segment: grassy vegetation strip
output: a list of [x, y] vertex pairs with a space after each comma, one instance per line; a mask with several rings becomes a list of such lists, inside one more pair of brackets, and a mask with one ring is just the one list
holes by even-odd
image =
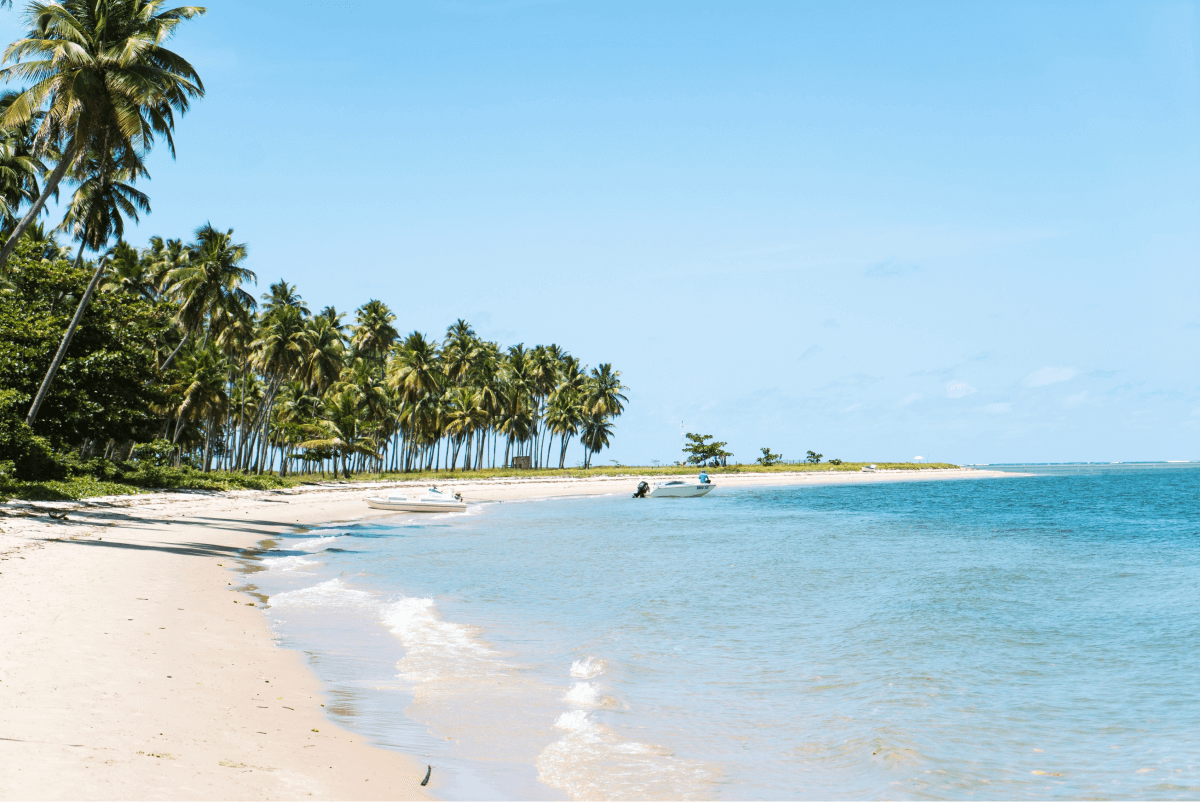
[[216, 472], [206, 474], [188, 469], [149, 468], [132, 473], [123, 474], [104, 479], [86, 475], [61, 480], [39, 481], [0, 481], [0, 500], [8, 498], [36, 501], [56, 501], [77, 500], [102, 496], [128, 495], [165, 490], [195, 490], [276, 489], [313, 481], [312, 477], [283, 478], [273, 475], [254, 476], [236, 473]]

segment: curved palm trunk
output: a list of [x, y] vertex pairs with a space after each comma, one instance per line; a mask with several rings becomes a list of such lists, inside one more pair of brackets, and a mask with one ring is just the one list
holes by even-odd
[[[107, 261], [102, 258], [80, 302], [48, 370], [29, 410], [26, 423], [32, 426], [43, 403], [78, 326], [94, 292], [107, 266]], [[77, 255], [76, 266], [80, 263], [87, 235], [86, 229]]]
[[188, 339], [189, 335], [186, 331], [184, 336], [179, 344], [159, 367], [160, 371], [166, 369], [181, 349]]
[[0, 250], [0, 271], [3, 269], [24, 232], [37, 218], [49, 197], [55, 192], [58, 186], [74, 159], [77, 149], [74, 142], [63, 154], [55, 168], [47, 179], [42, 192], [23, 218], [19, 222]]

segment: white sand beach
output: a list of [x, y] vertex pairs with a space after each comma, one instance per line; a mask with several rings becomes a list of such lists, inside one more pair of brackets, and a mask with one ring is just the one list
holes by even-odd
[[[367, 744], [360, 736], [332, 724], [323, 711], [322, 687], [301, 653], [278, 647], [256, 596], [242, 589], [239, 553], [292, 527], [390, 514], [369, 510], [361, 499], [375, 488], [407, 486], [406, 484], [317, 486], [282, 491], [219, 493], [182, 492], [51, 503], [8, 502], [0, 507], [0, 726], [0, 797], [7, 799], [413, 799], [438, 797], [438, 767], [425, 788], [426, 760]], [[641, 476], [614, 477], [464, 480], [439, 483], [477, 501], [632, 492]], [[715, 475], [718, 486], [802, 485], [983, 479], [1016, 474], [979, 470], [866, 473], [811, 472]]]

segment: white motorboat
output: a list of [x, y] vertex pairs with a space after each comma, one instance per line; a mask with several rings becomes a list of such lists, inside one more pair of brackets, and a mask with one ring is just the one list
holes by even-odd
[[635, 498], [680, 498], [704, 496], [717, 486], [710, 482], [697, 480], [674, 480], [656, 483], [651, 486], [644, 482], [639, 484]]
[[389, 494], [386, 498], [376, 497], [366, 497], [369, 508], [405, 512], [431, 513], [446, 512], [460, 512], [466, 510], [467, 504], [458, 493], [452, 495], [444, 493], [433, 486], [420, 495], [409, 495]]

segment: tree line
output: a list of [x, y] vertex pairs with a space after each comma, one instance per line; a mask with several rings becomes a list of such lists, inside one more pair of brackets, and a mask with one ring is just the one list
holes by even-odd
[[[400, 336], [394, 314], [383, 301], [369, 300], [349, 316], [329, 305], [314, 313], [294, 286], [281, 279], [257, 300], [245, 289], [256, 275], [246, 267], [247, 246], [206, 223], [190, 242], [156, 237], [140, 250], [122, 241], [100, 257], [108, 263], [90, 311], [33, 426], [58, 448], [78, 448], [80, 458], [130, 459], [139, 444], [152, 440], [170, 451], [176, 466], [185, 461], [203, 470], [315, 472], [470, 470], [509, 465], [514, 456], [529, 456], [533, 467], [565, 467], [570, 446], [578, 440], [584, 468], [611, 442], [614, 422], [627, 403], [619, 372], [606, 362], [592, 369], [557, 345], [504, 346], [479, 336], [465, 320], [456, 320], [439, 340], [417, 331]], [[38, 375], [25, 369], [45, 363], [90, 270], [72, 267], [56, 242], [38, 229], [27, 234], [11, 265], [9, 290], [0, 295], [0, 334], [9, 342], [0, 347], [0, 381], [21, 391], [21, 401], [32, 397]], [[77, 409], [107, 402], [121, 410], [116, 420], [80, 417]], [[121, 383], [119, 404], [103, 373], [90, 375], [90, 362], [115, 364], [107, 379]]]

